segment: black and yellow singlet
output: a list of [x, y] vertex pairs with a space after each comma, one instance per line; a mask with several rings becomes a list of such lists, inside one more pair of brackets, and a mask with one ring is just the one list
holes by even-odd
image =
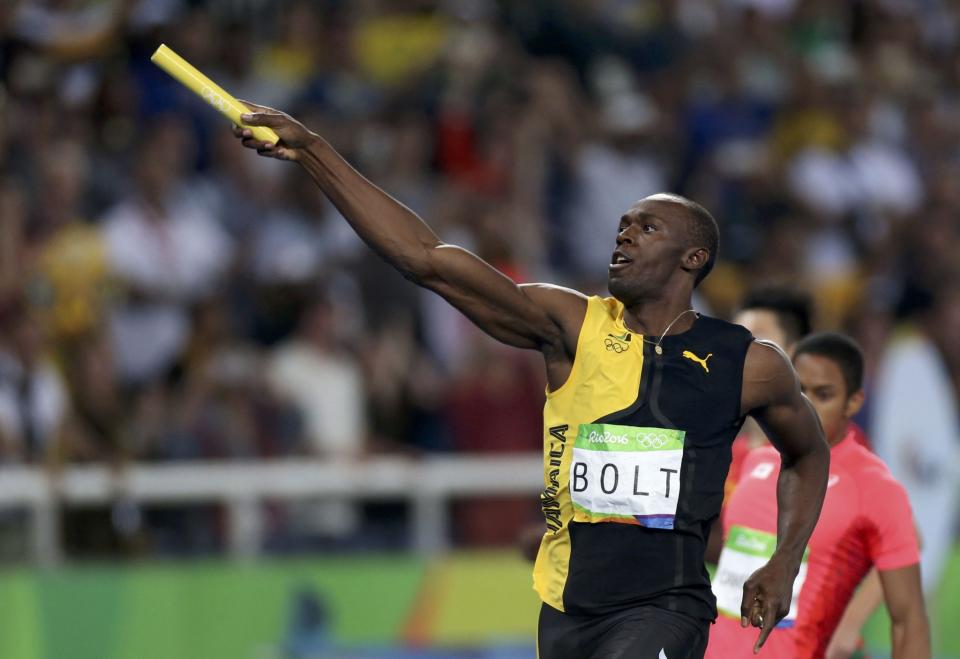
[[544, 411], [544, 490], [541, 503], [548, 529], [541, 543], [534, 571], [534, 586], [543, 601], [557, 610], [578, 614], [603, 614], [646, 603], [709, 620], [716, 618], [715, 602], [703, 561], [708, 531], [720, 510], [733, 441], [743, 422], [740, 412], [743, 365], [752, 336], [741, 326], [701, 315], [687, 332], [663, 337], [658, 355], [651, 341], [629, 331], [622, 322], [623, 305], [615, 299], [591, 297], [580, 332], [574, 364], [566, 383], [548, 394]]

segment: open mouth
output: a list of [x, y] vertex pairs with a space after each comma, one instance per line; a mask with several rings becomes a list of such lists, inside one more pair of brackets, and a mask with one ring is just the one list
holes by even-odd
[[612, 270], [617, 270], [622, 269], [632, 263], [632, 259], [627, 257], [619, 251], [614, 251], [609, 268]]

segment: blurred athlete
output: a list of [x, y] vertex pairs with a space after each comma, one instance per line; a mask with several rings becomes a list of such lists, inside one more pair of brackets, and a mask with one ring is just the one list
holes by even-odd
[[659, 194], [640, 200], [619, 217], [609, 272], [610, 298], [589, 297], [569, 289], [543, 284], [518, 285], [467, 250], [443, 243], [420, 218], [361, 176], [326, 141], [283, 113], [255, 105], [256, 112], [243, 117], [244, 123], [271, 127], [281, 138], [276, 146], [253, 139], [248, 129], [235, 128], [235, 135], [262, 155], [300, 163], [364, 241], [407, 278], [441, 295], [492, 337], [510, 345], [543, 353], [549, 388], [545, 408], [543, 509], [547, 525], [534, 570], [534, 586], [543, 601], [538, 629], [538, 655], [545, 659], [702, 657], [716, 608], [703, 562], [706, 534], [719, 512], [732, 441], [747, 413], [758, 419], [781, 452], [784, 466], [779, 475], [780, 529], [778, 548], [743, 586], [742, 624], [761, 628], [756, 643], [760, 646], [789, 608], [791, 590], [825, 493], [829, 452], [812, 408], [802, 395], [789, 359], [777, 348], [756, 342], [743, 327], [696, 314], [691, 307], [692, 290], [710, 271], [717, 255], [717, 223], [702, 207], [677, 195]]
[[[755, 289], [744, 298], [740, 309], [732, 321], [747, 328], [756, 339], [771, 341], [781, 347], [788, 355], [792, 355], [795, 344], [812, 330], [813, 302], [808, 294], [800, 290], [785, 286], [768, 286]], [[769, 444], [761, 429], [754, 423], [748, 421], [732, 446], [732, 463], [724, 489], [729, 495], [739, 478], [741, 463], [750, 449]], [[857, 442], [870, 449], [866, 435], [859, 426], [854, 425], [851, 429]]]
[[[746, 328], [756, 339], [774, 343], [790, 356], [796, 342], [809, 333], [812, 326], [813, 304], [809, 295], [799, 290], [785, 286], [763, 286], [749, 292], [742, 301], [741, 306], [733, 318], [733, 322]], [[724, 485], [724, 501], [721, 510], [721, 516], [740, 477], [743, 462], [750, 450], [770, 443], [754, 419], [747, 419], [733, 443], [731, 449], [731, 462]], [[719, 558], [723, 537], [721, 521], [719, 517], [712, 526], [705, 555], [707, 561], [715, 564]]]
[[813, 302], [808, 294], [800, 290], [784, 286], [764, 286], [750, 291], [742, 301], [740, 309], [734, 317], [734, 322], [748, 328], [756, 338], [770, 341], [777, 344], [789, 355], [798, 340], [810, 333], [812, 328]]
[[[801, 340], [794, 348], [794, 363], [803, 389], [815, 407], [831, 447], [830, 476], [821, 518], [814, 531], [798, 578], [794, 583], [794, 595], [789, 614], [770, 635], [763, 655], [769, 658], [802, 659], [824, 657], [838, 623], [857, 586], [873, 566], [878, 568], [884, 597], [891, 617], [894, 659], [930, 657], [929, 631], [921, 589], [917, 537], [906, 493], [879, 458], [854, 440], [849, 420], [863, 405], [863, 356], [855, 342], [842, 334], [820, 333]], [[757, 566], [763, 565], [775, 546], [778, 519], [775, 482], [782, 463], [774, 448], [757, 448], [748, 455], [743, 466], [743, 475], [724, 514], [725, 543], [713, 584], [721, 615], [711, 634], [707, 656], [712, 659], [735, 659], [752, 655], [754, 642], [737, 621], [741, 585]]]
[[[771, 341], [781, 347], [788, 355], [792, 355], [797, 342], [808, 335], [812, 329], [813, 301], [807, 293], [793, 287], [773, 285], [759, 287], [749, 292], [743, 300], [740, 309], [733, 318], [734, 323], [744, 326], [758, 339]], [[883, 599], [882, 587], [876, 570], [872, 568], [847, 606], [828, 647], [825, 659], [847, 659], [862, 646], [861, 630]], [[753, 419], [748, 419], [733, 443], [731, 464], [724, 487], [725, 495], [720, 519], [715, 522], [711, 530], [706, 553], [707, 562], [714, 563], [718, 561], [723, 543], [722, 518], [741, 474], [743, 462], [751, 449], [770, 445], [766, 437]], [[858, 444], [870, 449], [866, 433], [852, 421], [847, 430]]]
[[[755, 289], [746, 295], [740, 309], [734, 317], [733, 322], [748, 329], [756, 339], [773, 342], [790, 356], [796, 342], [811, 332], [812, 324], [812, 300], [808, 294], [790, 287], [771, 286]], [[732, 461], [725, 485], [725, 494], [729, 495], [739, 478], [742, 461], [751, 449], [769, 443], [758, 425], [748, 420], [732, 445]]]

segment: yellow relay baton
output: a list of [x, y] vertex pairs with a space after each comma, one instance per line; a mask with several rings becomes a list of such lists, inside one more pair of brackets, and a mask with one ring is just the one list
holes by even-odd
[[249, 109], [172, 50], [162, 43], [151, 57], [151, 61], [165, 71], [179, 82], [198, 95], [211, 106], [227, 117], [235, 124], [250, 129], [255, 139], [276, 144], [280, 140], [275, 132], [268, 127], [260, 126], [245, 126], [240, 119], [240, 114], [249, 113]]

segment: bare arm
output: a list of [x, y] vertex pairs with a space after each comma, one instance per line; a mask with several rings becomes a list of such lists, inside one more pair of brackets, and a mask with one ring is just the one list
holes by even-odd
[[879, 572], [884, 597], [891, 620], [892, 659], [928, 659], [931, 655], [930, 634], [921, 585], [919, 563], [903, 568]]
[[324, 140], [287, 115], [271, 109], [246, 103], [259, 111], [243, 118], [248, 125], [270, 126], [282, 140], [276, 145], [258, 141], [250, 136], [249, 130], [235, 128], [235, 136], [243, 138], [244, 145], [270, 157], [299, 162], [359, 235], [372, 249], [409, 279], [441, 295], [494, 338], [513, 346], [541, 350], [550, 358], [572, 358], [586, 307], [586, 297], [566, 288], [540, 284], [520, 286], [473, 254], [459, 247], [446, 244], [414, 213], [370, 182], [352, 167]]
[[745, 582], [741, 625], [751, 624], [762, 628], [754, 652], [761, 647], [772, 629], [789, 611], [793, 582], [798, 572], [805, 548], [819, 516], [825, 494], [829, 463], [829, 450], [816, 414], [809, 402], [801, 393], [798, 380], [787, 356], [772, 344], [754, 342], [749, 349], [744, 368], [741, 409], [755, 418], [781, 456], [781, 467], [777, 487], [778, 519], [777, 548], [769, 562]]
[[857, 651], [860, 640], [862, 628], [883, 599], [883, 592], [879, 575], [876, 569], [871, 569], [849, 602], [825, 652], [825, 659], [849, 659]]

